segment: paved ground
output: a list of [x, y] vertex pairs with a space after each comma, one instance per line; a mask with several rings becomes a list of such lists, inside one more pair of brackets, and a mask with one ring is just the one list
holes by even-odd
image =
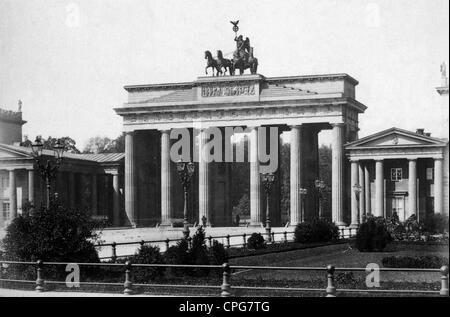
[[[175, 239], [183, 238], [182, 228], [137, 228], [135, 229], [111, 229], [103, 230], [101, 234], [101, 239], [103, 243], [107, 243], [136, 242], [136, 244], [130, 245], [118, 245], [116, 248], [117, 255], [129, 255], [134, 253], [139, 247], [139, 241]], [[206, 236], [214, 236], [212, 237], [231, 235], [241, 235], [238, 237], [230, 237], [230, 245], [242, 245], [243, 239], [242, 235], [245, 233], [247, 237], [254, 232], [265, 233], [265, 228], [245, 227], [219, 227], [215, 228], [206, 228]], [[275, 227], [271, 231], [281, 233], [275, 235], [275, 240], [280, 241], [284, 239], [283, 231], [294, 232], [294, 227], [284, 228], [286, 227]], [[98, 248], [100, 258], [111, 256], [111, 247], [107, 247]], [[162, 251], [166, 251], [166, 245], [164, 242], [153, 244], [159, 246]], [[226, 245], [226, 238], [219, 238], [218, 241]], [[195, 228], [190, 228], [190, 235], [193, 236], [196, 230]], [[289, 234], [287, 239], [292, 239], [293, 235]], [[175, 244], [175, 241], [169, 244], [171, 245]]]

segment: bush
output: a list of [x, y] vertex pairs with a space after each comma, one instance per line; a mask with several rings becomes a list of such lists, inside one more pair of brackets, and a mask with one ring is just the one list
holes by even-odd
[[216, 240], [214, 240], [212, 246], [209, 251], [210, 263], [210, 264], [215, 265], [221, 265], [226, 262], [228, 261], [228, 253], [223, 244], [220, 243]]
[[[56, 202], [52, 202], [49, 209], [44, 207], [27, 210], [12, 221], [6, 229], [6, 235], [2, 242], [3, 253], [2, 258], [6, 260], [33, 262], [40, 260], [47, 262], [100, 262], [94, 243], [99, 239], [94, 230], [101, 228], [101, 223], [90, 218], [89, 212], [64, 208]], [[21, 265], [11, 265], [7, 273], [10, 277], [35, 278], [36, 267]], [[66, 275], [64, 266], [46, 266], [42, 273], [49, 278], [59, 278]], [[90, 272], [91, 268], [85, 270]]]
[[339, 237], [339, 233], [338, 228], [335, 224], [330, 222], [325, 219], [314, 219], [310, 222], [306, 222], [300, 223], [296, 226], [294, 236], [295, 234], [295, 242], [302, 243], [327, 242], [335, 240]]
[[440, 268], [445, 265], [449, 264], [448, 258], [431, 255], [427, 256], [408, 257], [404, 256], [396, 256], [384, 257], [382, 260], [382, 266], [390, 268]]
[[26, 261], [36, 261], [38, 260], [60, 262], [99, 262], [99, 260], [94, 244], [98, 239], [98, 235], [93, 231], [100, 228], [100, 223], [91, 219], [90, 215], [86, 212], [71, 209], [67, 209], [55, 203], [50, 206], [49, 211], [44, 207], [35, 210], [31, 213], [26, 212], [14, 219], [6, 229], [6, 235], [2, 242], [2, 246], [4, 251], [3, 257], [7, 260]]
[[376, 217], [368, 216], [366, 220], [360, 227], [357, 233], [356, 238], [355, 245], [358, 250], [362, 252], [380, 252], [386, 247], [388, 243], [392, 241], [391, 235], [387, 229], [386, 221], [381, 217]]
[[449, 217], [445, 215], [441, 214], [431, 214], [426, 216], [426, 218], [424, 222], [424, 229], [431, 234], [442, 234], [449, 231]]
[[353, 272], [343, 272], [339, 273], [338, 271], [335, 276], [335, 282], [338, 287], [343, 288], [343, 287], [350, 288], [358, 288], [360, 282], [358, 280], [355, 276]]
[[[188, 254], [189, 246], [187, 240], [184, 239], [179, 242], [174, 246], [172, 246], [166, 251], [164, 255], [164, 259], [167, 264], [189, 264], [188, 261]], [[172, 274], [178, 276], [178, 275], [182, 275], [184, 271], [184, 269], [180, 268], [171, 268], [170, 271]]]
[[391, 218], [386, 219], [386, 223], [387, 229], [389, 233], [394, 240], [401, 241], [406, 239], [406, 230], [404, 224], [400, 221], [398, 216], [396, 212], [394, 212]]
[[[190, 248], [187, 240], [182, 240], [175, 246], [170, 247], [165, 254], [165, 260], [167, 264], [206, 265], [211, 265], [222, 264], [227, 260], [228, 255], [224, 247], [221, 243], [214, 241], [210, 250], [207, 249], [205, 242], [205, 233], [203, 227], [200, 226], [195, 234], [192, 238], [192, 244]], [[182, 275], [197, 276], [203, 276], [207, 275], [211, 272], [209, 268], [171, 268], [171, 273], [178, 276]]]
[[[145, 245], [141, 246], [137, 253], [131, 258], [131, 262], [135, 264], [164, 264], [164, 260], [160, 252], [159, 247]], [[163, 275], [165, 268], [163, 267], [139, 267], [134, 270], [133, 274], [134, 278], [137, 283], [147, 283], [152, 280]]]
[[[195, 265], [209, 265], [209, 256], [207, 248], [205, 242], [205, 234], [204, 230], [202, 226], [199, 226], [197, 231], [192, 238], [192, 243], [191, 247], [188, 252], [188, 264]], [[189, 275], [196, 276], [201, 276], [207, 274], [210, 270], [203, 268], [196, 268], [191, 270], [191, 274]]]
[[256, 249], [254, 250], [265, 248], [266, 246], [264, 238], [261, 234], [262, 233], [252, 233], [250, 237], [248, 238], [247, 243], [247, 247], [250, 249]]

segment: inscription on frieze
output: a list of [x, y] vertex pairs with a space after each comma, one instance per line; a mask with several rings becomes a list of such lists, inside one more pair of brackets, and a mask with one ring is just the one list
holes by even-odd
[[203, 86], [201, 90], [201, 97], [219, 97], [236, 96], [251, 95], [255, 95], [255, 86], [255, 84], [249, 85], [219, 86]]

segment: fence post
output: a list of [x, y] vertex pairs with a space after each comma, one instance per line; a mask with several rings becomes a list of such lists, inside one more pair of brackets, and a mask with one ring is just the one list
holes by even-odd
[[230, 237], [229, 233], [226, 237], [227, 241], [227, 248], [230, 248]]
[[344, 228], [341, 228], [341, 235], [342, 239], [345, 239], [345, 235]]
[[440, 295], [443, 296], [449, 296], [449, 280], [448, 276], [449, 272], [449, 267], [447, 266], [442, 266], [440, 270], [441, 274], [441, 286]]
[[272, 243], [275, 243], [275, 232], [271, 232], [272, 238]]
[[211, 234], [208, 238], [209, 244], [210, 249], [212, 246], [212, 237]]
[[243, 247], [246, 248], [247, 244], [246, 237], [246, 233], [244, 233], [243, 236]]
[[116, 262], [117, 258], [116, 246], [116, 242], [112, 242], [111, 246], [112, 248], [112, 254], [111, 258], [113, 262]]
[[336, 297], [336, 289], [334, 285], [334, 276], [335, 268], [333, 265], [329, 265], [326, 267], [327, 273], [327, 284], [326, 293], [327, 293], [326, 297]]
[[288, 242], [287, 237], [287, 233], [288, 232], [284, 231], [284, 242]]
[[188, 239], [188, 247], [191, 248], [192, 248], [192, 237], [188, 237], [187, 241]]
[[223, 282], [221, 288], [222, 292], [221, 293], [221, 297], [230, 297], [231, 295], [231, 291], [230, 293], [231, 288], [230, 283], [230, 267], [228, 263], [225, 263], [222, 265], [223, 269]]
[[126, 295], [130, 295], [133, 294], [132, 284], [131, 279], [131, 270], [132, 266], [131, 261], [127, 261], [125, 264], [125, 277], [124, 288], [124, 292], [122, 292]]
[[143, 240], [140, 242], [140, 246], [143, 247], [145, 245], [145, 241]]
[[169, 248], [170, 239], [168, 237], [165, 241], [166, 247], [166, 252]]
[[35, 290], [39, 292], [43, 292], [44, 290], [44, 281], [42, 278], [43, 261], [39, 260], [36, 262], [37, 266], [37, 274], [36, 285]]

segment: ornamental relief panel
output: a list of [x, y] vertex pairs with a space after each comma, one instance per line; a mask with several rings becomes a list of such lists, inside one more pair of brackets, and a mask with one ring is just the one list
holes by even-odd
[[210, 85], [201, 87], [201, 97], [205, 98], [214, 97], [240, 96], [249, 95], [255, 95], [256, 91], [255, 84], [251, 84], [249, 85]]
[[283, 118], [297, 116], [312, 116], [339, 115], [338, 111], [333, 111], [332, 107], [327, 107], [324, 109], [319, 109], [316, 107], [274, 107], [270, 108], [237, 109], [227, 110], [214, 110], [179, 112], [158, 112], [142, 114], [130, 114], [124, 115], [124, 124], [161, 123], [175, 121], [188, 121], [209, 120], [241, 120], [260, 118]]

